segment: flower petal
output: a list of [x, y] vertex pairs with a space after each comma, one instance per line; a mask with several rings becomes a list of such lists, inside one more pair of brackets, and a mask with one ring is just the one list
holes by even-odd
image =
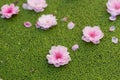
[[28, 28], [32, 26], [32, 24], [28, 21], [26, 22], [24, 22], [24, 26]]
[[66, 22], [67, 22], [68, 18], [66, 17], [65, 17], [61, 19], [61, 21]]
[[112, 37], [112, 42], [116, 44], [118, 43], [118, 38], [114, 37]]
[[68, 29], [73, 29], [75, 25], [72, 21], [68, 23]]
[[116, 16], [111, 16], [110, 15], [109, 20], [114, 21], [116, 20]]
[[72, 46], [72, 50], [75, 51], [78, 49], [79, 49], [79, 45], [77, 44], [76, 44]]
[[111, 26], [109, 29], [109, 31], [115, 31], [115, 26]]

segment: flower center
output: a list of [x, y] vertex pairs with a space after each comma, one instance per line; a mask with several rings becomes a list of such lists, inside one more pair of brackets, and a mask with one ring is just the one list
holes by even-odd
[[56, 57], [55, 55], [56, 59], [58, 59], [62, 58], [62, 55], [59, 53], [56, 53]]
[[115, 4], [115, 8], [116, 10], [120, 9], [120, 4]]
[[95, 32], [91, 32], [89, 33], [90, 37], [95, 38], [96, 37], [96, 33]]
[[7, 11], [7, 13], [12, 13], [12, 8], [9, 8]]

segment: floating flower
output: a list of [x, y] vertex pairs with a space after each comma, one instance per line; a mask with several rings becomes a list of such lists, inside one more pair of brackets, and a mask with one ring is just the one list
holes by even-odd
[[2, 16], [0, 17], [5, 18], [11, 18], [14, 14], [18, 14], [19, 10], [19, 7], [14, 5], [15, 4], [9, 4], [11, 5], [6, 4], [2, 6], [1, 9], [0, 14], [2, 14]]
[[72, 60], [71, 59], [68, 51], [67, 52], [67, 48], [63, 46], [57, 45], [59, 46], [52, 46], [51, 50], [49, 50], [49, 54], [45, 57], [48, 59], [48, 63], [51, 64], [52, 64], [56, 67], [60, 67], [60, 66], [70, 63], [68, 62]]
[[44, 29], [44, 30], [48, 29], [53, 26], [57, 25], [57, 21], [56, 16], [54, 16], [51, 14], [47, 15], [43, 15], [39, 18], [37, 23], [36, 26], [38, 28]]
[[111, 14], [112, 15], [108, 18], [113, 21], [116, 20], [116, 16], [119, 15], [120, 15], [120, 0], [108, 0], [107, 5], [106, 3], [107, 7], [107, 12]]
[[23, 6], [24, 9], [33, 10], [36, 12], [43, 12], [46, 7], [48, 6], [46, 2], [46, 0], [27, 0], [27, 4], [24, 3]]
[[31, 27], [33, 25], [28, 21], [26, 22], [24, 22], [24, 26], [27, 27]]
[[88, 26], [83, 29], [83, 33], [82, 40], [86, 41], [87, 42], [91, 42], [95, 44], [99, 44], [100, 43], [100, 39], [102, 39], [104, 35], [104, 34], [100, 29], [98, 26], [92, 27]]
[[78, 46], [80, 45], [76, 44], [72, 46], [72, 50], [75, 51], [80, 47]]
[[75, 25], [72, 21], [68, 23], [68, 29], [73, 29]]
[[115, 26], [111, 26], [109, 29], [109, 31], [115, 31]]
[[116, 44], [118, 43], [118, 38], [114, 37], [112, 37], [112, 42]]

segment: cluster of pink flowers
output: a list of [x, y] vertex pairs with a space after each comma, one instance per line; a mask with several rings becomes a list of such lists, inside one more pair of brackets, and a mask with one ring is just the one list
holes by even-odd
[[51, 64], [52, 64], [56, 67], [60, 67], [60, 66], [70, 63], [68, 62], [72, 60], [71, 59], [68, 51], [67, 52], [67, 48], [63, 46], [57, 45], [59, 46], [52, 46], [51, 50], [50, 50], [48, 55], [45, 57], [48, 59], [48, 63]]
[[104, 34], [98, 26], [92, 27], [88, 26], [83, 29], [83, 33], [82, 40], [86, 41], [87, 42], [93, 42], [95, 44], [99, 44], [100, 43], [100, 39], [103, 38]]
[[111, 14], [112, 15], [108, 18], [113, 21], [116, 20], [116, 16], [119, 15], [120, 15], [120, 0], [108, 0], [107, 5], [106, 3], [107, 7], [107, 12]]
[[[67, 48], [63, 46], [57, 45], [59, 46], [52, 46], [50, 51], [49, 49], [49, 53], [46, 57], [48, 61], [49, 64], [53, 64], [55, 67], [59, 67], [67, 64], [71, 61], [71, 57], [70, 56]], [[82, 30], [83, 33], [82, 40], [86, 42], [91, 42], [95, 44], [99, 44], [101, 39], [104, 37], [104, 33], [101, 30], [99, 26], [93, 26], [95, 27], [87, 26]], [[52, 15], [53, 14], [49, 14], [47, 15], [43, 15], [40, 17], [39, 18], [36, 24], [36, 28], [40, 28], [44, 30], [46, 30], [52, 27], [53, 26], [57, 25], [57, 21], [56, 16]], [[24, 3], [23, 6], [24, 9], [33, 10], [36, 12], [43, 12], [44, 10], [48, 5], [46, 2], [46, 0], [27, 0], [27, 3]], [[116, 16], [119, 15], [120, 15], [120, 0], [108, 0], [107, 4], [105, 5], [107, 5], [107, 9], [108, 13], [112, 14], [111, 15], [109, 19], [112, 20], [116, 20]], [[9, 4], [6, 4], [2, 6], [1, 9], [0, 13], [2, 18], [11, 18], [13, 15], [18, 14], [19, 10], [20, 11], [18, 6], [16, 6], [13, 4], [7, 5]], [[71, 20], [71, 22], [69, 22], [67, 26], [69, 30], [70, 29], [73, 29], [75, 26], [75, 22], [74, 24]], [[71, 49], [74, 51], [77, 51], [75, 50], [79, 49], [79, 45], [77, 44], [76, 44], [74, 45], [73, 45]], [[24, 26], [27, 27], [31, 27], [32, 25], [29, 21], [25, 21], [27, 22], [24, 22]], [[112, 37], [112, 42], [116, 44], [118, 43], [118, 38], [114, 37]], [[114, 31], [115, 29], [114, 25], [113, 27], [112, 25], [109, 29], [109, 31]], [[68, 18], [66, 17], [65, 16], [62, 20], [62, 21], [67, 22]]]
[[9, 4], [11, 5], [6, 4], [2, 6], [1, 9], [0, 14], [2, 14], [1, 18], [11, 18], [13, 15], [18, 14], [19, 10], [19, 7], [14, 5], [15, 4]]
[[[26, 5], [24, 2], [23, 7], [24, 9], [33, 10], [36, 12], [40, 12], [44, 11], [44, 10], [48, 5], [46, 2], [46, 0], [27, 0], [27, 1]], [[13, 3], [9, 5], [7, 4], [3, 5], [1, 8], [0, 14], [2, 14], [1, 18], [11, 18], [13, 15], [18, 14], [19, 10], [20, 11], [18, 6], [15, 6]]]
[[44, 30], [48, 29], [53, 26], [57, 25], [57, 21], [56, 16], [51, 15], [53, 14], [50, 14], [46, 15], [42, 15], [38, 20], [36, 26], [38, 28], [40, 28]]
[[27, 3], [24, 3], [23, 6], [24, 9], [33, 10], [36, 12], [43, 12], [44, 11], [44, 7], [45, 9], [48, 5], [46, 2], [46, 0], [27, 0]]

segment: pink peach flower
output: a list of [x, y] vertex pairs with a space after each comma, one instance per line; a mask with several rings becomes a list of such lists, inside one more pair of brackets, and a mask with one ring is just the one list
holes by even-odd
[[26, 22], [24, 22], [24, 26], [27, 27], [31, 27], [33, 25], [28, 21]]
[[79, 49], [79, 45], [77, 44], [76, 44], [72, 46], [72, 50], [75, 51], [78, 49]]
[[45, 9], [48, 5], [46, 2], [46, 0], [27, 0], [27, 4], [25, 3], [24, 2], [23, 7], [24, 9], [33, 10], [36, 12], [43, 12], [44, 11], [44, 7]]
[[83, 29], [83, 33], [82, 40], [86, 41], [87, 42], [91, 42], [95, 44], [99, 44], [100, 43], [100, 39], [102, 39], [104, 35], [104, 34], [100, 29], [98, 26], [92, 27], [88, 26]]
[[57, 25], [57, 21], [56, 16], [54, 16], [51, 14], [47, 15], [43, 15], [39, 18], [37, 23], [36, 26], [38, 28], [44, 29], [44, 30], [48, 29], [53, 26]]
[[68, 62], [72, 60], [71, 59], [68, 51], [67, 52], [67, 48], [63, 46], [57, 45], [59, 46], [52, 46], [50, 51], [49, 49], [49, 53], [46, 57], [48, 61], [49, 64], [52, 64], [56, 67], [60, 67], [60, 66], [70, 63]]
[[2, 14], [2, 16], [0, 17], [5, 18], [11, 18], [14, 14], [18, 14], [19, 10], [19, 7], [14, 5], [15, 4], [9, 4], [11, 5], [6, 4], [2, 6], [1, 9], [0, 14]]
[[107, 8], [107, 12], [111, 14], [112, 15], [108, 18], [113, 21], [116, 20], [116, 16], [119, 15], [120, 15], [120, 0], [108, 0], [107, 4], [106, 2]]

